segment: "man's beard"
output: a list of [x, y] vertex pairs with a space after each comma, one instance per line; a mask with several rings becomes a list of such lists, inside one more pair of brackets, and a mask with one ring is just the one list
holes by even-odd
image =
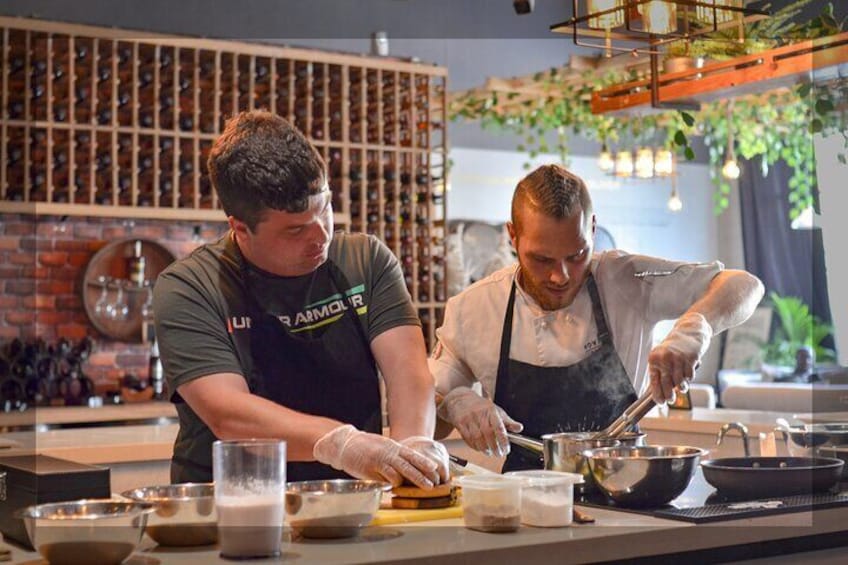
[[529, 276], [525, 270], [519, 266], [519, 281], [523, 290], [545, 311], [552, 311], [561, 309], [570, 305], [576, 296], [577, 292], [573, 290], [575, 286], [579, 289], [585, 279], [585, 273], [582, 281], [570, 280], [568, 286], [570, 292], [564, 296], [559, 297], [551, 296], [545, 288], [544, 285], [539, 283]]

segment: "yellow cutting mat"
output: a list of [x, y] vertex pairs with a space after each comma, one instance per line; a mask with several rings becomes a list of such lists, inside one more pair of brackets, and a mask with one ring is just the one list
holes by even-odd
[[461, 505], [458, 503], [452, 507], [436, 509], [404, 509], [382, 508], [378, 511], [374, 519], [370, 524], [372, 526], [393, 524], [397, 524], [435, 520], [440, 520], [456, 518], [461, 518], [463, 514]]

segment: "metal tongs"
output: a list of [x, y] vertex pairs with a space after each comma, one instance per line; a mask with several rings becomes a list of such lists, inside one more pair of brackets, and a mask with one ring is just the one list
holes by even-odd
[[[610, 438], [614, 439], [619, 437], [642, 419], [656, 404], [652, 398], [650, 388], [648, 388], [639, 398], [625, 409], [623, 413], [606, 428], [596, 433], [592, 438], [592, 440]], [[676, 393], [686, 393], [689, 388], [688, 381], [684, 381], [674, 389]]]

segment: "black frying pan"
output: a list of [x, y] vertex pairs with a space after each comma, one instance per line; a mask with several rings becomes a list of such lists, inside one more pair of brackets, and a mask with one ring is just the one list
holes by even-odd
[[783, 457], [744, 457], [742, 458], [722, 458], [701, 462], [703, 473], [707, 482], [718, 489], [719, 493], [732, 497], [744, 497], [750, 499], [788, 496], [828, 490], [839, 481], [844, 462], [838, 459], [828, 458]]

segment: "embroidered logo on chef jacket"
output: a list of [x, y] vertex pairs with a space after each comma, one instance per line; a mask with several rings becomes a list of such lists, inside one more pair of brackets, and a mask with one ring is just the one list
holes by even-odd
[[584, 352], [589, 353], [593, 352], [601, 347], [601, 343], [598, 338], [596, 338], [590, 341], [589, 341], [584, 344]]
[[[307, 305], [302, 310], [292, 314], [279, 315], [278, 319], [293, 333], [311, 330], [334, 323], [342, 318], [345, 312], [353, 305], [357, 314], [361, 316], [367, 314], [368, 306], [364, 302], [364, 295], [365, 285], [361, 284], [341, 293], [337, 293]], [[249, 316], [234, 316], [228, 319], [228, 331], [231, 335], [236, 330], [251, 329], [251, 320]]]

